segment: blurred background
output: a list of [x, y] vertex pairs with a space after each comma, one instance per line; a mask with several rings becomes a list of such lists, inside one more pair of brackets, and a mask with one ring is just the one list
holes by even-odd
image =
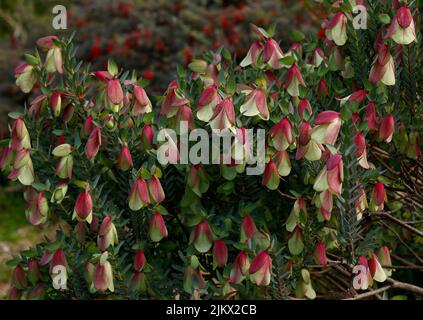
[[[151, 80], [147, 91], [152, 95], [160, 95], [175, 75], [177, 64], [185, 66], [195, 57], [208, 50], [216, 50], [223, 45], [239, 59], [245, 55], [251, 42], [250, 22], [265, 28], [277, 21], [276, 38], [285, 52], [296, 38], [296, 30], [308, 35], [315, 35], [322, 17], [315, 2], [311, 0], [135, 0], [131, 1], [101, 0], [60, 1], [40, 0], [0, 0], [0, 141], [8, 136], [7, 113], [23, 108], [26, 101], [31, 99], [31, 95], [23, 95], [15, 85], [14, 69], [22, 59], [23, 53], [33, 51], [38, 38], [52, 34], [62, 37], [68, 36], [76, 30], [75, 41], [79, 48], [78, 52], [79, 58], [92, 64], [92, 70], [104, 70], [108, 58], [112, 57], [124, 69], [135, 70], [146, 79]], [[7, 293], [10, 269], [4, 263], [15, 254], [40, 240], [49, 230], [41, 230], [26, 223], [21, 189], [17, 184], [11, 183], [0, 172], [0, 299]], [[59, 3], [67, 8], [67, 30], [53, 30], [52, 25], [53, 17], [52, 10]]]

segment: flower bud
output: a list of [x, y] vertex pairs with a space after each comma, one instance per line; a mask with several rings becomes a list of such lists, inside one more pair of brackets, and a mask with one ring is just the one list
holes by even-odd
[[43, 224], [47, 221], [48, 212], [49, 210], [47, 201], [45, 197], [44, 193], [40, 192], [35, 194], [34, 198], [27, 201], [27, 207], [25, 213], [27, 220], [33, 225], [37, 226]]
[[97, 128], [94, 128], [89, 136], [88, 140], [85, 147], [85, 153], [88, 159], [90, 160], [94, 158], [97, 154], [101, 145], [102, 142], [101, 137], [101, 131], [100, 127], [95, 127]]
[[20, 117], [13, 122], [11, 133], [11, 149], [16, 152], [24, 148], [27, 149], [31, 149], [31, 143], [29, 134], [24, 122], [23, 118]]
[[129, 202], [129, 206], [131, 210], [136, 211], [140, 210], [141, 208], [150, 204], [150, 198], [148, 190], [147, 182], [144, 179], [138, 178], [134, 183], [131, 188], [130, 193], [128, 198]]
[[253, 239], [254, 234], [257, 230], [256, 224], [251, 216], [247, 214], [244, 218], [241, 223], [241, 231], [240, 242], [244, 243], [249, 240]]
[[389, 114], [384, 117], [380, 126], [379, 133], [379, 138], [383, 141], [388, 143], [391, 142], [393, 135], [395, 127], [393, 115]]
[[91, 224], [92, 218], [92, 214], [93, 204], [91, 194], [90, 192], [87, 188], [85, 191], [80, 193], [77, 198], [75, 203], [73, 215], [72, 219], [76, 219], [75, 218], [79, 221], [86, 221]]
[[316, 244], [314, 252], [314, 257], [317, 263], [322, 265], [325, 266], [327, 265], [327, 259], [325, 246], [323, 242], [321, 241], [320, 241]]
[[32, 289], [28, 294], [27, 298], [29, 299], [27, 300], [44, 300], [45, 298], [45, 285], [44, 283], [40, 283]]
[[397, 44], [403, 45], [407, 45], [411, 43], [416, 40], [416, 36], [414, 20], [410, 10], [405, 3], [402, 7], [400, 7], [395, 16], [392, 20], [391, 24], [387, 31], [385, 38], [391, 37]]
[[213, 264], [214, 268], [219, 267], [223, 267], [226, 265], [228, 258], [228, 249], [226, 245], [223, 240], [218, 240], [214, 242], [213, 251]]
[[234, 261], [231, 271], [230, 276], [230, 282], [234, 284], [238, 284], [242, 282], [242, 281], [245, 277], [246, 276], [249, 269], [250, 265], [247, 253], [245, 251], [241, 251], [237, 256]]
[[61, 203], [66, 195], [68, 189], [68, 185], [65, 183], [59, 183], [56, 187], [52, 195], [50, 202], [53, 203]]
[[195, 290], [202, 289], [206, 286], [206, 283], [199, 268], [194, 269], [193, 267], [189, 265], [185, 268], [184, 275], [184, 291], [192, 295]]
[[27, 278], [31, 284], [35, 285], [39, 280], [41, 275], [40, 272], [38, 260], [34, 258], [33, 258], [29, 260], [28, 265]]
[[107, 95], [108, 101], [110, 105], [111, 110], [115, 112], [119, 111], [120, 108], [124, 97], [122, 88], [120, 83], [118, 79], [112, 79], [107, 82]]
[[133, 162], [131, 154], [129, 149], [126, 144], [122, 146], [119, 157], [117, 162], [117, 166], [120, 170], [125, 171], [126, 171], [133, 167]]
[[154, 133], [153, 128], [149, 125], [145, 125], [142, 130], [141, 135], [141, 145], [143, 150], [148, 150], [152, 148], [153, 148]]
[[97, 245], [101, 252], [102, 251], [106, 251], [109, 247], [110, 245], [114, 246], [112, 245], [118, 244], [118, 237], [115, 225], [113, 224], [111, 215], [107, 215], [103, 220], [100, 226], [100, 227], [97, 239]]
[[151, 240], [155, 242], [158, 242], [169, 235], [163, 218], [161, 214], [157, 212], [155, 213], [154, 213], [151, 219], [149, 227], [149, 235]]
[[50, 98], [50, 104], [52, 111], [52, 112], [55, 117], [59, 117], [61, 112], [61, 97], [60, 93], [56, 92], [53, 92]]
[[162, 202], [165, 198], [165, 195], [159, 179], [155, 176], [153, 175], [148, 181], [148, 188], [150, 196], [150, 197], [154, 202], [158, 203]]
[[112, 267], [110, 263], [107, 259], [108, 253], [104, 252], [101, 257], [99, 263], [95, 267], [93, 275], [93, 285], [96, 290], [100, 292], [104, 292], [104, 291], [108, 290], [112, 292], [114, 291], [113, 275]]
[[378, 181], [375, 186], [371, 195], [369, 209], [374, 212], [381, 211], [382, 211], [384, 207], [384, 203], [387, 199], [384, 186], [382, 182]]
[[268, 250], [264, 250], [257, 254], [254, 258], [249, 268], [250, 280], [254, 283], [259, 286], [267, 286], [270, 284], [272, 265], [272, 260], [267, 251]]
[[[392, 266], [391, 258], [389, 248], [386, 246], [384, 246], [379, 249], [378, 256], [380, 262], [382, 266], [382, 267], [386, 266], [388, 267]], [[386, 276], [390, 277], [392, 274], [392, 270], [391, 268], [387, 269], [388, 268], [383, 268], [383, 270], [386, 275]]]
[[132, 115], [134, 116], [138, 116], [146, 113], [150, 113], [152, 110], [152, 105], [145, 91], [141, 86], [135, 85], [134, 88], [133, 95], [135, 99], [134, 108], [133, 106]]
[[131, 290], [135, 291], [136, 292], [140, 292], [142, 293], [146, 291], [147, 290], [146, 283], [146, 277], [144, 273], [135, 271], [132, 276], [131, 278], [130, 285]]
[[143, 269], [146, 263], [146, 259], [144, 253], [141, 249], [138, 249], [134, 257], [134, 263], [133, 261], [134, 270], [138, 272], [141, 272]]
[[11, 287], [9, 290], [9, 292], [7, 298], [9, 300], [21, 300], [22, 295], [22, 291], [18, 289], [15, 287]]
[[213, 234], [208, 223], [204, 220], [203, 220], [199, 223], [198, 223], [192, 231], [190, 237], [190, 243], [194, 245], [195, 249], [201, 253], [204, 253], [209, 251], [213, 243]]
[[17, 265], [16, 265], [12, 272], [12, 285], [16, 288], [20, 290], [24, 289], [26, 286], [27, 285], [25, 277], [25, 273], [21, 266]]
[[312, 113], [312, 108], [310, 103], [308, 99], [304, 98], [299, 102], [298, 107], [298, 113], [300, 117], [300, 119], [303, 119], [304, 117], [304, 111], [307, 110], [308, 114], [311, 115]]

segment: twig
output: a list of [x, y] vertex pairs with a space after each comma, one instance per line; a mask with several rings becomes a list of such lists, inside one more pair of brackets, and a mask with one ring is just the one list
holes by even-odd
[[374, 215], [384, 217], [392, 221], [408, 230], [413, 233], [423, 238], [423, 232], [422, 232], [415, 228], [411, 226], [399, 219], [395, 217], [384, 212], [376, 212], [371, 214]]

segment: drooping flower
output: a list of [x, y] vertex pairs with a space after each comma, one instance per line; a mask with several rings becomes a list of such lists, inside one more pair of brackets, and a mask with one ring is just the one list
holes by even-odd
[[34, 71], [34, 67], [25, 62], [23, 62], [17, 67], [16, 67], [15, 71], [16, 85], [23, 91], [21, 92], [27, 93], [31, 92], [32, 89], [37, 80], [36, 75]]
[[383, 282], [386, 280], [387, 276], [384, 271], [378, 259], [376, 254], [372, 253], [370, 258], [368, 260], [368, 264], [370, 272], [371, 275], [374, 280], [378, 282]]
[[374, 101], [370, 101], [372, 102], [369, 102], [365, 109], [365, 120], [367, 121], [369, 129], [372, 130], [376, 130], [376, 124], [377, 120], [376, 111], [376, 106]]
[[330, 156], [322, 170], [317, 177], [313, 186], [313, 189], [318, 192], [322, 192], [326, 190], [330, 190], [333, 194], [337, 194], [337, 195], [341, 194], [342, 190], [343, 174], [343, 163], [341, 154], [337, 154]]
[[259, 286], [267, 286], [270, 284], [271, 276], [272, 264], [272, 260], [270, 256], [267, 251], [268, 250], [263, 250], [255, 256], [249, 268], [250, 280], [254, 283]]
[[197, 107], [196, 112], [196, 117], [200, 120], [205, 122], [209, 122], [213, 115], [216, 107], [222, 100], [217, 90], [217, 87], [214, 83], [206, 87], [200, 96]]
[[256, 67], [260, 53], [262, 52], [263, 46], [258, 41], [254, 41], [251, 45], [247, 54], [245, 58], [241, 61], [240, 66], [242, 67], [246, 67], [252, 64], [252, 65]]
[[325, 57], [325, 55], [322, 49], [318, 47], [314, 49], [312, 57], [312, 61], [311, 62], [316, 68], [320, 66], [323, 61], [324, 63]]
[[251, 216], [247, 214], [242, 221], [241, 224], [240, 242], [244, 243], [245, 242], [252, 239], [254, 235], [254, 234], [257, 230], [256, 224]]
[[132, 115], [134, 116], [138, 116], [152, 111], [152, 105], [143, 87], [136, 85], [135, 84], [133, 92], [134, 102], [134, 106], [132, 110]]
[[314, 121], [315, 126], [312, 130], [311, 134], [311, 138], [318, 143], [323, 144], [329, 144], [334, 145], [338, 136], [341, 126], [341, 122], [340, 113], [335, 111], [329, 110], [322, 112], [318, 114]]
[[158, 242], [164, 238], [168, 237], [168, 233], [164, 220], [162, 216], [159, 212], [155, 212], [157, 213], [154, 213], [151, 219], [149, 227], [149, 235], [151, 240], [155, 242]]
[[286, 150], [294, 141], [292, 133], [292, 127], [289, 121], [286, 117], [284, 117], [276, 124], [270, 129], [269, 133], [272, 141], [275, 148], [276, 149], [280, 151]]
[[242, 282], [242, 281], [245, 277], [246, 276], [249, 269], [250, 265], [247, 253], [245, 251], [241, 251], [236, 257], [233, 263], [232, 268], [230, 274], [230, 282], [234, 284], [238, 284]]
[[291, 171], [292, 166], [291, 165], [290, 156], [287, 150], [282, 150], [284, 151], [278, 151], [274, 156], [276, 167], [277, 165], [279, 175], [283, 177], [288, 176]]
[[228, 250], [226, 245], [224, 241], [220, 239], [214, 242], [213, 251], [213, 265], [217, 267], [223, 267], [226, 265], [228, 258]]
[[325, 34], [328, 39], [334, 41], [336, 45], [341, 46], [343, 46], [346, 42], [348, 37], [347, 36], [347, 18], [345, 14], [341, 12], [339, 12], [326, 24], [325, 29]]
[[387, 197], [385, 192], [385, 188], [382, 182], [378, 181], [375, 185], [375, 186], [371, 194], [370, 201], [369, 209], [374, 212], [381, 211], [382, 211], [384, 207], [384, 203], [387, 199]]
[[312, 114], [312, 108], [310, 103], [308, 99], [304, 98], [302, 99], [301, 99], [298, 105], [298, 113], [300, 117], [301, 121], [304, 117], [304, 111], [307, 110], [309, 116], [310, 115]]
[[11, 149], [16, 152], [24, 148], [29, 149], [31, 149], [31, 141], [29, 133], [27, 129], [24, 121], [22, 117], [17, 118], [12, 125], [11, 132]]
[[363, 168], [365, 169], [369, 169], [369, 165], [367, 161], [366, 145], [366, 141], [364, 135], [360, 132], [359, 131], [354, 139], [355, 148], [355, 155], [359, 161], [359, 165]]
[[319, 143], [313, 139], [311, 135], [312, 129], [308, 122], [303, 122], [299, 128], [300, 134], [298, 138], [298, 146], [296, 154], [296, 160], [300, 160], [304, 157], [310, 161], [315, 161], [320, 159], [322, 155], [322, 152], [324, 149], [321, 143]]
[[199, 289], [203, 289], [206, 285], [206, 281], [204, 279], [201, 271], [200, 268], [194, 268], [190, 265], [185, 268], [184, 274], [184, 278], [183, 283], [185, 292], [192, 294], [194, 292]]
[[212, 117], [209, 123], [210, 127], [214, 130], [219, 130], [224, 131], [222, 130], [233, 128], [235, 121], [234, 107], [231, 98], [227, 97], [219, 103], [216, 107]]
[[294, 203], [289, 216], [288, 217], [286, 224], [286, 230], [290, 232], [292, 232], [300, 221], [300, 215], [301, 211], [305, 214], [307, 215], [307, 209], [305, 200], [302, 198], [298, 198]]
[[123, 104], [124, 95], [123, 92], [120, 82], [118, 79], [112, 79], [107, 82], [107, 94], [108, 102], [109, 106], [112, 111], [117, 112], [119, 111]]
[[270, 39], [267, 39], [264, 45], [263, 53], [262, 58], [263, 56], [263, 63], [267, 64], [269, 66], [274, 69], [279, 69], [285, 66], [279, 61], [279, 60], [285, 57], [279, 45], [273, 38], [268, 38]]
[[398, 44], [403, 45], [407, 45], [411, 43], [416, 40], [416, 36], [414, 20], [410, 10], [405, 3], [397, 12], [395, 16], [392, 20], [391, 24], [387, 31], [385, 39], [390, 37]]
[[147, 181], [150, 197], [154, 202], [159, 203], [161, 202], [165, 199], [165, 195], [159, 179], [154, 175]]
[[107, 261], [108, 255], [109, 253], [105, 252], [101, 255], [99, 263], [95, 267], [92, 278], [92, 287], [99, 292], [103, 292], [107, 290], [113, 292], [114, 290], [113, 272], [112, 267], [109, 261]]
[[384, 246], [379, 249], [378, 254], [379, 261], [380, 261], [383, 268], [384, 273], [389, 277], [392, 275], [392, 268], [384, 268], [385, 266], [387, 267], [391, 267], [392, 265], [391, 259], [390, 252], [389, 248], [386, 246]]
[[153, 127], [152, 129], [151, 125], [146, 124], [143, 128], [141, 134], [141, 145], [143, 150], [148, 150], [152, 148], [153, 148], [154, 132]]
[[39, 264], [38, 260], [35, 258], [31, 258], [28, 263], [28, 264], [27, 278], [31, 284], [35, 285], [39, 280], [41, 276]]
[[245, 116], [252, 117], [258, 115], [261, 119], [265, 120], [269, 120], [269, 112], [267, 104], [265, 92], [261, 89], [257, 88], [256, 89], [243, 91], [247, 94], [244, 103], [240, 107], [240, 112]]
[[120, 170], [125, 171], [126, 171], [133, 167], [133, 162], [131, 154], [129, 149], [127, 145], [125, 144], [124, 144], [121, 149], [119, 157], [117, 161], [117, 166]]
[[54, 72], [56, 71], [61, 74], [63, 73], [63, 68], [62, 49], [53, 41], [60, 41], [56, 36], [47, 36], [37, 40], [37, 45], [44, 49], [48, 49], [47, 55], [45, 61], [45, 66], [48, 72]]
[[50, 98], [50, 104], [52, 112], [55, 117], [59, 117], [61, 112], [61, 105], [62, 101], [61, 100], [61, 96], [59, 92], [53, 92]]
[[68, 188], [68, 184], [63, 182], [58, 184], [52, 194], [52, 196], [50, 202], [53, 203], [61, 203], [66, 195]]
[[85, 147], [85, 153], [88, 159], [90, 160], [94, 158], [97, 154], [102, 143], [101, 135], [101, 131], [100, 127], [95, 127], [92, 131], [89, 136], [88, 140]]
[[102, 251], [106, 251], [111, 244], [112, 246], [119, 243], [118, 242], [118, 237], [115, 225], [112, 221], [112, 215], [107, 215], [103, 220], [100, 226], [99, 233], [98, 231], [97, 244], [98, 248]]
[[91, 224], [92, 218], [92, 212], [93, 206], [92, 197], [90, 192], [88, 188], [85, 189], [87, 190], [85, 190], [79, 194], [76, 200], [73, 214], [72, 219], [76, 219], [75, 218], [79, 221], [86, 221]]
[[138, 249], [134, 257], [134, 263], [133, 261], [134, 270], [138, 272], [141, 272], [143, 269], [146, 263], [146, 260], [144, 252], [140, 249]]
[[271, 160], [266, 164], [266, 166], [264, 172], [262, 181], [262, 185], [264, 185], [271, 190], [275, 190], [278, 188], [280, 180], [278, 169], [277, 165]]
[[26, 282], [25, 273], [23, 269], [20, 265], [16, 265], [12, 272], [12, 285], [17, 289], [21, 290], [25, 288], [27, 284]]
[[143, 179], [141, 178], [137, 178], [139, 179], [136, 179], [131, 188], [128, 199], [129, 199], [129, 206], [131, 210], [136, 211], [140, 210], [141, 208], [150, 204], [150, 199], [147, 182]]
[[356, 207], [357, 221], [361, 220], [362, 218], [362, 216], [368, 206], [367, 197], [364, 188], [361, 188], [359, 191], [359, 196], [356, 200], [355, 203]]
[[314, 252], [314, 257], [317, 263], [322, 265], [325, 266], [327, 265], [327, 259], [325, 246], [323, 242], [321, 241], [320, 241], [316, 244]]
[[394, 118], [392, 114], [389, 114], [383, 117], [379, 130], [379, 138], [383, 141], [388, 143], [391, 142], [393, 136], [395, 123], [394, 122]]
[[290, 95], [294, 97], [298, 97], [300, 94], [299, 89], [299, 85], [306, 86], [306, 85], [302, 77], [300, 68], [294, 63], [290, 68], [288, 71], [287, 76], [285, 83], [285, 88]]
[[24, 192], [25, 206], [25, 214], [27, 219], [30, 224], [37, 226], [43, 224], [47, 221], [49, 209], [47, 200], [43, 192], [37, 193], [33, 188], [29, 188]]
[[390, 52], [390, 46], [383, 44], [381, 44], [377, 52], [377, 55], [373, 63], [369, 76], [369, 80], [374, 84], [378, 83], [380, 80], [384, 84], [388, 86], [395, 85], [395, 67], [393, 58]]
[[201, 222], [196, 225], [191, 233], [190, 238], [190, 243], [194, 245], [195, 249], [201, 253], [204, 253], [209, 251], [212, 245], [214, 240], [213, 239], [214, 237], [211, 229], [208, 223], [204, 220], [201, 221]]
[[319, 80], [318, 87], [318, 94], [317, 94], [319, 99], [323, 99], [321, 98], [326, 97], [330, 94], [329, 93], [326, 81], [323, 77], [322, 79]]

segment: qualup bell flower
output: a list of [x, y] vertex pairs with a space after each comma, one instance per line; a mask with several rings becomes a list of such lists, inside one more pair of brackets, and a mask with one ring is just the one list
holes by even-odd
[[[388, 267], [392, 266], [390, 251], [388, 247], [386, 246], [384, 246], [380, 248], [378, 252], [378, 258], [381, 263], [382, 267], [384, 267], [384, 266]], [[384, 273], [389, 277], [392, 275], [392, 268], [383, 268]]]
[[304, 117], [304, 111], [307, 110], [308, 114], [311, 115], [312, 113], [312, 108], [310, 103], [308, 99], [304, 98], [302, 99], [301, 99], [298, 105], [298, 113], [300, 117], [301, 121]]
[[61, 112], [61, 105], [62, 101], [61, 100], [61, 96], [59, 92], [53, 92], [50, 98], [50, 104], [52, 112], [55, 117], [59, 117]]
[[154, 135], [154, 131], [151, 125], [146, 124], [143, 128], [141, 134], [141, 145], [143, 150], [148, 150], [153, 148]]
[[30, 188], [25, 191], [24, 196], [25, 201], [26, 205], [25, 214], [28, 221], [30, 223], [33, 225], [38, 226], [45, 223], [47, 221], [49, 209], [47, 200], [43, 192], [37, 193], [34, 189]]
[[152, 110], [152, 105], [145, 91], [141, 86], [135, 85], [133, 90], [134, 104], [132, 111], [132, 115], [134, 116], [138, 116], [146, 113], [150, 113]]
[[122, 88], [119, 80], [117, 79], [112, 79], [107, 82], [107, 91], [106, 89], [107, 97], [107, 101], [109, 106], [112, 111], [117, 112], [118, 112], [123, 105], [123, 101], [124, 97]]
[[25, 62], [23, 62], [15, 69], [16, 85], [23, 91], [21, 92], [27, 93], [31, 92], [32, 89], [37, 80], [36, 75], [34, 71], [34, 67]]
[[60, 40], [55, 36], [47, 36], [37, 40], [37, 45], [43, 48], [48, 50], [45, 62], [45, 66], [48, 72], [54, 72], [56, 71], [61, 74], [63, 73], [63, 68], [62, 49], [53, 42]]
[[342, 190], [343, 174], [343, 166], [342, 155], [338, 154], [334, 155], [331, 155], [327, 161], [325, 166], [322, 170], [317, 177], [313, 186], [314, 190], [318, 192], [322, 192], [326, 190], [330, 190], [333, 194], [337, 194], [337, 195], [341, 194]]
[[322, 49], [318, 47], [313, 51], [312, 60], [311, 62], [316, 68], [320, 66], [323, 61], [324, 63], [325, 57], [325, 55]]
[[342, 46], [346, 43], [347, 39], [347, 18], [345, 14], [341, 12], [339, 12], [328, 22], [325, 28], [325, 33], [326, 37], [330, 40], [333, 40], [337, 46]]
[[267, 104], [265, 92], [261, 89], [256, 88], [256, 89], [249, 90], [243, 91], [247, 94], [244, 103], [240, 107], [240, 112], [245, 116], [252, 117], [258, 115], [261, 119], [265, 120], [269, 120], [269, 112]]
[[367, 197], [364, 188], [361, 188], [359, 191], [359, 196], [356, 200], [355, 203], [356, 207], [357, 221], [361, 220], [362, 218], [362, 216], [368, 206]]
[[314, 252], [314, 257], [317, 263], [322, 265], [325, 266], [327, 265], [327, 259], [325, 246], [323, 242], [321, 241], [320, 241], [316, 244]]
[[378, 181], [375, 185], [375, 186], [371, 194], [370, 201], [369, 209], [374, 212], [381, 211], [382, 211], [384, 207], [384, 203], [387, 199], [387, 197], [385, 192], [385, 188], [382, 182]]
[[169, 235], [163, 218], [161, 214], [157, 212], [155, 213], [154, 213], [151, 219], [149, 227], [149, 235], [151, 240], [155, 242], [158, 242]]
[[161, 106], [161, 110], [160, 114], [164, 115], [168, 118], [174, 117], [177, 111], [178, 111], [178, 107], [189, 104], [189, 100], [185, 98], [181, 95], [177, 81], [173, 80], [169, 85], [167, 89]]
[[306, 86], [306, 85], [302, 77], [300, 68], [294, 63], [290, 68], [288, 71], [285, 83], [285, 88], [290, 95], [294, 97], [298, 97], [300, 95], [299, 90], [299, 85]]
[[101, 136], [101, 131], [100, 127], [95, 127], [92, 131], [89, 136], [88, 140], [85, 147], [85, 153], [88, 159], [90, 160], [94, 158], [97, 154], [101, 145], [102, 141]]
[[124, 144], [121, 149], [119, 157], [117, 161], [117, 166], [120, 170], [125, 171], [126, 171], [133, 167], [133, 162], [131, 154], [129, 149], [127, 145], [125, 144]]
[[216, 107], [222, 100], [217, 90], [217, 87], [214, 83], [206, 87], [200, 96], [198, 103], [198, 106], [196, 110], [196, 117], [200, 120], [205, 122], [209, 122], [213, 115]]
[[397, 44], [403, 45], [407, 45], [416, 40], [416, 36], [414, 20], [409, 8], [405, 3], [397, 12], [395, 16], [392, 20], [391, 24], [387, 31], [385, 38], [391, 37]]
[[296, 154], [296, 159], [299, 160], [304, 157], [310, 161], [315, 161], [320, 159], [322, 155], [322, 152], [324, 149], [321, 143], [319, 143], [313, 139], [311, 135], [312, 129], [308, 122], [303, 122], [299, 128], [300, 134], [298, 138], [298, 146]]
[[92, 221], [92, 214], [93, 204], [91, 194], [88, 188], [87, 189], [79, 194], [76, 200], [73, 214], [72, 219], [76, 219], [75, 218], [79, 221], [86, 221], [89, 223], [93, 222]]
[[31, 149], [31, 141], [30, 136], [27, 129], [24, 121], [22, 117], [19, 117], [19, 118], [15, 120], [12, 126], [11, 131], [11, 149], [16, 152], [24, 148], [29, 149]]
[[213, 263], [214, 267], [223, 267], [226, 265], [228, 258], [228, 250], [226, 245], [223, 240], [218, 240], [214, 242], [213, 251]]
[[247, 214], [242, 221], [241, 224], [240, 242], [244, 243], [245, 242], [252, 239], [254, 235], [257, 230], [256, 224], [251, 216]]
[[68, 189], [68, 185], [65, 183], [59, 183], [56, 187], [52, 195], [50, 202], [52, 203], [56, 203], [60, 204], [63, 200], [66, 195]]
[[272, 143], [276, 150], [281, 151], [286, 150], [294, 141], [292, 133], [292, 127], [288, 119], [286, 118], [282, 118], [279, 122], [272, 127], [269, 132]]
[[354, 288], [357, 289], [366, 290], [373, 285], [373, 279], [369, 269], [369, 265], [367, 260], [365, 256], [361, 255], [358, 260], [360, 266], [361, 265], [364, 269], [364, 273], [359, 275], [361, 276], [357, 278], [358, 282], [357, 283], [357, 288], [354, 284]]
[[129, 206], [131, 210], [136, 211], [140, 210], [141, 208], [150, 204], [150, 199], [147, 182], [143, 179], [142, 178], [138, 178], [134, 183], [131, 188], [129, 196]]
[[307, 209], [305, 200], [301, 198], [297, 198], [295, 202], [293, 207], [292, 208], [289, 216], [286, 223], [286, 230], [290, 232], [292, 232], [300, 221], [300, 214], [301, 210], [304, 214], [307, 214]]
[[332, 110], [328, 110], [322, 112], [318, 114], [314, 121], [315, 126], [312, 130], [311, 134], [311, 138], [318, 143], [323, 144], [327, 144], [334, 145], [338, 136], [341, 126], [341, 122], [340, 113]]
[[365, 138], [363, 134], [359, 131], [354, 139], [355, 149], [355, 156], [358, 158], [360, 166], [365, 169], [369, 169], [369, 165], [367, 161], [366, 144]]
[[15, 157], [12, 171], [8, 174], [8, 179], [13, 180], [18, 179], [20, 183], [26, 186], [31, 186], [34, 181], [35, 177], [33, 165], [30, 155], [30, 149], [21, 149], [16, 153]]
[[235, 118], [234, 107], [231, 98], [227, 97], [218, 104], [209, 123], [210, 127], [214, 130], [219, 130], [224, 131], [222, 130], [233, 128], [235, 123]]
[[234, 284], [238, 284], [242, 282], [243, 278], [244, 279], [248, 272], [250, 265], [247, 253], [245, 251], [241, 251], [236, 257], [232, 266], [232, 268], [230, 274], [230, 282]]
[[379, 138], [383, 141], [388, 143], [392, 141], [392, 137], [393, 137], [395, 123], [394, 122], [394, 118], [392, 114], [390, 114], [385, 116], [382, 120], [379, 130]]
[[114, 291], [113, 273], [112, 267], [109, 261], [107, 261], [108, 255], [109, 253], [105, 252], [101, 255], [99, 263], [95, 267], [93, 274], [92, 281], [92, 287], [96, 290], [100, 292], [104, 292], [104, 291], [108, 290], [112, 292]]
[[249, 268], [250, 280], [254, 283], [259, 286], [267, 286], [270, 284], [271, 276], [272, 264], [272, 260], [270, 256], [266, 250], [262, 250], [253, 260]]
[[371, 275], [374, 280], [378, 282], [383, 282], [386, 280], [387, 276], [384, 271], [378, 259], [376, 254], [372, 253], [370, 258], [368, 260], [368, 264], [370, 272]]
[[266, 165], [264, 172], [262, 181], [262, 185], [264, 185], [271, 190], [275, 190], [278, 188], [280, 180], [278, 169], [277, 165], [271, 159]]
[[98, 248], [102, 251], [106, 251], [110, 245], [114, 245], [118, 243], [118, 237], [115, 225], [113, 224], [111, 215], [107, 215], [101, 223], [97, 239], [97, 244]]
[[146, 263], [146, 260], [144, 252], [140, 249], [138, 249], [134, 257], [134, 263], [133, 261], [134, 270], [138, 272], [141, 272], [143, 269]]
[[259, 56], [262, 51], [263, 47], [258, 41], [254, 41], [251, 45], [247, 54], [245, 58], [241, 61], [240, 66], [242, 67], [246, 67], [252, 64], [253, 66], [257, 66], [257, 61], [258, 63]]
[[26, 282], [25, 273], [21, 266], [20, 265], [16, 265], [12, 272], [12, 284], [14, 288], [21, 290], [25, 288], [27, 284]]
[[378, 83], [379, 81], [388, 86], [395, 85], [395, 67], [393, 58], [390, 52], [390, 46], [382, 44], [378, 47], [377, 56], [373, 63], [369, 76], [369, 80], [374, 84]]
[[147, 181], [150, 197], [154, 202], [158, 203], [162, 202], [165, 198], [165, 195], [159, 179], [155, 176], [154, 175]]
[[201, 222], [197, 224], [191, 233], [190, 238], [190, 243], [194, 244], [195, 249], [201, 253], [204, 253], [209, 251], [212, 245], [214, 240], [213, 239], [214, 237], [211, 229], [208, 223], [204, 220], [201, 221]]
[[270, 38], [268, 39], [267, 39], [264, 45], [263, 54], [263, 63], [267, 64], [269, 66], [274, 69], [279, 69], [285, 66], [279, 61], [280, 59], [284, 58], [284, 55], [279, 45], [274, 39]]
[[39, 264], [38, 260], [34, 258], [31, 258], [28, 263], [27, 279], [28, 279], [30, 283], [34, 285], [39, 281], [41, 276]]

